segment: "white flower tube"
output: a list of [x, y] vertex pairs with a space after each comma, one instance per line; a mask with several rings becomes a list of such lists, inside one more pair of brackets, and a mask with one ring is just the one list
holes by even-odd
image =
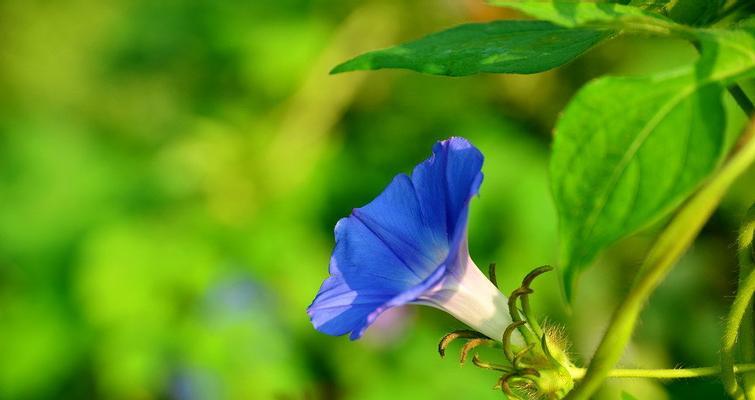
[[[446, 275], [443, 280], [420, 296], [414, 303], [431, 306], [445, 311], [474, 330], [500, 342], [505, 329], [512, 323], [509, 311], [507, 298], [489, 280], [468, 255], [466, 243], [461, 248], [458, 265], [454, 266], [454, 273]], [[521, 343], [521, 338], [518, 332], [514, 332], [511, 339], [516, 343]]]

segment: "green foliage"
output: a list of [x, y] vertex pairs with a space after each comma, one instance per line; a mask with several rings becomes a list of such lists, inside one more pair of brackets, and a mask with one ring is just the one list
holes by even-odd
[[744, 19], [740, 21], [736, 24], [737, 29], [738, 29], [750, 32], [751, 34], [755, 34], [755, 16], [751, 16], [751, 17]]
[[608, 77], [592, 82], [580, 91], [566, 109], [556, 128], [551, 165], [553, 192], [559, 213], [563, 268], [568, 296], [574, 275], [608, 245], [665, 215], [672, 210], [715, 168], [723, 154], [724, 111], [721, 103], [722, 87], [715, 83], [699, 84], [692, 69], [681, 73], [637, 78]]
[[568, 26], [583, 25], [587, 23], [609, 23], [619, 25], [626, 23], [657, 23], [662, 20], [692, 25], [702, 25], [709, 22], [715, 18], [720, 10], [723, 2], [719, 0], [638, 0], [630, 2], [626, 5], [619, 2], [581, 2], [577, 0], [537, 0], [533, 1], [519, 0], [487, 0], [491, 5], [513, 8], [526, 13], [536, 18], [550, 21]]
[[584, 87], [568, 105], [556, 128], [551, 167], [553, 192], [559, 213], [562, 261], [567, 297], [571, 295], [573, 281], [578, 271], [590, 263], [599, 252], [610, 244], [667, 215], [679, 205], [717, 165], [725, 151], [725, 121], [722, 100], [725, 83], [753, 72], [755, 47], [742, 46], [751, 36], [743, 32], [707, 31], [701, 33], [704, 54], [696, 67], [647, 77], [610, 77], [598, 79]]
[[[739, 29], [711, 29], [710, 25], [728, 18], [743, 19], [741, 12], [747, 3], [697, 0], [600, 2], [489, 0], [489, 4], [518, 10], [540, 21], [498, 21], [487, 24], [464, 25], [406, 44], [365, 54], [335, 68], [332, 72], [388, 68], [403, 68], [431, 74], [458, 76], [483, 72], [506, 73], [536, 73], [564, 64], [599, 42], [620, 33], [639, 33], [687, 40], [701, 52], [700, 60], [694, 65], [640, 77], [604, 77], [587, 84], [572, 100], [557, 123], [550, 166], [552, 190], [560, 221], [561, 259], [567, 296], [571, 299], [575, 277], [607, 246], [670, 215], [714, 172], [726, 154], [732, 141], [726, 134], [728, 117], [724, 102], [726, 88], [755, 74], [755, 41], [751, 23], [742, 22]], [[645, 299], [677, 258], [649, 264], [651, 270], [665, 268], [663, 273], [649, 272], [639, 289], [634, 288], [616, 314], [619, 322], [611, 326], [596, 354], [598, 372], [591, 367], [573, 395], [580, 399], [591, 397], [631, 334], [637, 316]], [[737, 86], [732, 92], [738, 104], [748, 114], [753, 108], [745, 93]], [[674, 258], [692, 241], [693, 233], [675, 248]], [[698, 230], [709, 214], [691, 217]], [[676, 235], [665, 234], [662, 240], [674, 242]], [[684, 229], [686, 220], [676, 224], [674, 229]], [[555, 36], [556, 26], [563, 27], [560, 36]], [[651, 253], [650, 260], [659, 255]]]
[[[421, 39], [444, 38], [430, 46], [356, 59], [351, 70], [388, 57], [421, 71], [537, 73], [565, 63], [594, 47], [583, 60], [547, 75], [507, 78], [481, 75], [458, 81], [406, 74], [352, 75], [326, 79], [327, 69], [349, 55], [394, 40], [393, 27], [413, 38], [452, 21], [489, 19], [474, 2], [299, 0], [267, 2], [197, 0], [190, 2], [114, 1], [34, 2], [0, 1], [0, 29], [5, 57], [0, 68], [0, 361], [0, 399], [199, 398], [235, 399], [314, 398], [421, 400], [450, 398], [501, 399], [500, 391], [490, 389], [496, 376], [438, 359], [433, 350], [440, 335], [461, 325], [433, 309], [411, 310], [372, 330], [358, 343], [315, 333], [304, 312], [326, 273], [335, 221], [376, 195], [394, 175], [426, 156], [428, 144], [453, 134], [466, 136], [485, 152], [485, 185], [470, 212], [470, 247], [477, 263], [498, 262], [501, 287], [507, 292], [532, 266], [556, 262], [557, 218], [548, 183], [549, 132], [557, 112], [584, 81], [609, 71], [652, 68], [654, 55], [689, 54], [689, 45], [678, 40], [615, 41], [606, 47], [595, 45], [622, 34], [638, 31], [694, 41], [704, 52], [697, 70], [639, 78], [609, 78], [590, 84], [621, 88], [634, 82], [643, 93], [605, 92], [582, 123], [590, 127], [609, 104], [624, 109], [623, 120], [653, 105], [619, 106], [645, 95], [655, 105], [674, 90], [692, 90], [670, 114], [699, 139], [693, 158], [699, 178], [726, 150], [703, 122], [720, 126], [721, 88], [736, 82], [751, 92], [755, 19], [746, 17], [753, 7], [741, 7], [723, 22], [705, 17], [694, 24], [716, 21], [715, 29], [682, 25], [681, 3], [706, 4], [701, 0], [624, 0], [611, 3], [495, 0], [493, 4], [517, 9], [543, 21], [505, 21], [467, 25]], [[693, 366], [717, 363], [722, 314], [735, 277], [715, 274], [730, 267], [732, 235], [753, 198], [754, 170], [726, 198], [716, 218], [644, 315], [639, 338], [653, 336], [652, 348], [637, 340], [630, 356], [650, 366], [674, 360]], [[572, 335], [592, 331], [610, 311], [632, 270], [648, 239], [641, 236], [604, 255], [601, 274], [586, 274], [571, 320], [564, 315], [555, 278], [540, 280], [533, 306]], [[712, 379], [667, 385], [644, 380], [613, 381], [639, 398], [723, 398], [721, 384]], [[652, 171], [660, 181], [680, 153], [674, 146]], [[678, 144], [680, 139], [665, 131], [658, 139]], [[497, 349], [481, 349], [484, 359], [499, 356]], [[587, 353], [575, 337], [575, 353]], [[655, 219], [673, 210], [673, 200]], [[715, 293], [719, 296], [694, 296], [689, 293]]]
[[739, 30], [730, 30], [708, 29], [694, 31], [697, 40], [702, 53], [698, 67], [697, 76], [698, 80], [717, 81], [724, 85], [731, 85], [737, 81], [755, 76], [755, 32], [747, 29]]
[[669, 17], [675, 21], [682, 23], [693, 25], [701, 25], [707, 22], [716, 15], [723, 2], [722, 0], [682, 0], [668, 3], [666, 10]]
[[637, 398], [627, 392], [622, 392], [621, 396], [621, 400], [637, 400]]
[[612, 3], [599, 3], [555, 0], [549, 1], [496, 0], [487, 0], [490, 5], [516, 9], [538, 19], [545, 20], [561, 25], [571, 27], [582, 26], [590, 24], [595, 25], [611, 26], [616, 28], [620, 28], [629, 23], [645, 23], [666, 25], [670, 21], [659, 14], [637, 7]]
[[461, 76], [483, 72], [494, 73], [512, 73], [529, 74], [545, 71], [569, 62], [611, 34], [608, 30], [590, 28], [568, 29], [540, 21], [495, 21], [487, 24], [467, 24], [427, 36], [418, 40], [386, 49], [366, 53], [342, 64], [333, 69], [332, 73], [337, 73], [358, 70], [371, 70], [387, 68], [400, 68], [438, 75]]

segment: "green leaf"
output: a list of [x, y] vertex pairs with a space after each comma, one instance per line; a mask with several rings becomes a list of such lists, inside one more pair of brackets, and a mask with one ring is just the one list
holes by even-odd
[[750, 32], [751, 33], [755, 33], [755, 15], [752, 15], [748, 17], [741, 20], [736, 23], [736, 28], [739, 29]]
[[666, 9], [667, 6], [673, 1], [678, 1], [676, 0], [630, 0], [628, 4], [629, 5], [642, 8], [647, 10], [651, 10], [657, 12], [661, 12]]
[[683, 0], [670, 3], [666, 8], [667, 14], [671, 19], [680, 23], [699, 26], [707, 23], [715, 18], [723, 2], [708, 0]]
[[621, 400], [637, 400], [637, 398], [627, 392], [623, 391], [621, 395]]
[[700, 43], [702, 54], [698, 69], [698, 75], [705, 76], [705, 79], [718, 81], [725, 85], [730, 85], [741, 79], [752, 77], [755, 72], [755, 30], [737, 30], [701, 29], [692, 32]]
[[716, 17], [725, 0], [632, 0], [628, 4], [638, 7], [667, 15], [671, 19], [677, 22], [694, 25], [703, 25], [712, 21]]
[[575, 275], [593, 260], [600, 251], [617, 240], [661, 218], [681, 203], [718, 164], [724, 153], [724, 112], [721, 100], [723, 89], [718, 83], [698, 83], [692, 68], [679, 73], [645, 77], [611, 77], [599, 79], [585, 86], [570, 103], [557, 124], [550, 168], [553, 192], [559, 215], [562, 263], [567, 297], [571, 299]]
[[578, 272], [590, 263], [601, 250], [616, 241], [668, 215], [717, 167], [725, 152], [725, 119], [722, 100], [725, 87], [737, 80], [755, 76], [755, 39], [750, 33], [742, 31], [694, 30], [703, 53], [695, 67], [687, 67], [674, 72], [644, 77], [605, 77], [589, 83], [570, 102], [556, 126], [551, 165], [552, 188], [559, 215], [562, 265], [567, 297], [571, 300], [574, 281]]
[[598, 3], [558, 0], [523, 1], [519, 0], [487, 0], [490, 5], [516, 9], [538, 19], [549, 21], [562, 26], [573, 27], [598, 24], [620, 28], [625, 27], [629, 22], [655, 25], [666, 28], [672, 22], [659, 14], [633, 6], [610, 3]]
[[374, 51], [361, 55], [334, 68], [330, 73], [337, 73], [359, 70], [373, 70], [387, 68], [398, 68], [439, 75], [462, 76], [484, 72], [493, 73], [512, 73], [527, 74], [545, 71], [569, 62], [612, 33], [606, 29], [588, 28], [569, 29], [541, 21], [521, 21], [505, 20], [488, 23], [461, 25], [448, 30], [432, 34], [418, 40], [386, 49]]

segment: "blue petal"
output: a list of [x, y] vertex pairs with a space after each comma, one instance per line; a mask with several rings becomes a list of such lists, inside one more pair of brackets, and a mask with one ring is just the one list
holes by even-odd
[[339, 221], [335, 229], [336, 245], [330, 261], [330, 277], [325, 280], [308, 311], [315, 328], [327, 334], [342, 335], [350, 332], [351, 339], [359, 338], [370, 324], [386, 309], [413, 301], [448, 274], [455, 272], [461, 247], [466, 246], [465, 236], [469, 200], [478, 193], [482, 178], [483, 155], [464, 138], [453, 138], [434, 144], [432, 156], [417, 166], [410, 177], [404, 174], [397, 175], [384, 191], [368, 205], [353, 210], [350, 216]]

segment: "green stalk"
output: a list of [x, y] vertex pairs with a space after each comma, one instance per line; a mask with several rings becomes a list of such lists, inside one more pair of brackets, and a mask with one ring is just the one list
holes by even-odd
[[725, 389], [735, 400], [745, 400], [745, 391], [740, 387], [738, 382], [734, 373], [734, 352], [739, 332], [739, 328], [749, 307], [750, 301], [755, 290], [755, 274], [751, 271], [740, 288], [732, 306], [727, 322], [722, 351], [721, 362], [721, 374]]
[[[739, 237], [739, 254], [740, 268], [750, 274], [755, 273], [755, 205], [753, 205], [748, 212], [747, 218]], [[755, 361], [755, 311], [752, 304], [752, 293], [750, 293], [750, 305], [747, 310], [742, 323], [741, 333], [742, 337], [740, 341], [743, 360], [747, 362]], [[750, 373], [743, 376], [743, 380], [745, 391], [745, 395], [750, 399], [755, 399], [755, 373]]]
[[[707, 377], [719, 375], [722, 369], [718, 366], [713, 367], [708, 367], [681, 369], [614, 369], [609, 372], [608, 378], [638, 378], [661, 379], [683, 379]], [[734, 373], [741, 374], [752, 373], [755, 369], [755, 364], [738, 364], [733, 366]], [[568, 371], [575, 380], [582, 379], [585, 375], [585, 368], [572, 368]]]
[[723, 343], [721, 359], [721, 375], [726, 391], [736, 400], [755, 399], [755, 374], [751, 373], [745, 374], [742, 378], [743, 387], [734, 374], [735, 347], [739, 341], [740, 354], [743, 360], [748, 362], [755, 358], [755, 338], [753, 322], [753, 310], [751, 302], [755, 289], [755, 261], [753, 257], [753, 236], [755, 232], [755, 205], [749, 211], [740, 233], [739, 244], [740, 278], [738, 290], [727, 319]]
[[576, 400], [588, 400], [599, 388], [621, 356], [631, 336], [638, 317], [644, 305], [656, 287], [667, 275], [673, 266], [690, 245], [711, 215], [734, 180], [744, 172], [755, 161], [755, 141], [752, 137], [755, 130], [755, 119], [751, 119], [742, 137], [747, 138], [724, 165], [711, 178], [679, 211], [661, 235], [649, 253], [628, 294], [614, 314], [611, 322], [587, 370], [584, 378], [568, 395], [565, 399]]

